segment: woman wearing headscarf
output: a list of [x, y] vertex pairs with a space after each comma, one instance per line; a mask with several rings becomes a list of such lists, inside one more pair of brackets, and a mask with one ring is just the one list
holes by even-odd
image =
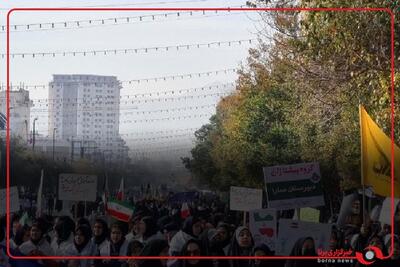
[[[231, 244], [228, 251], [228, 256], [250, 256], [254, 245], [254, 242], [251, 233], [247, 227], [241, 226], [236, 229], [236, 230], [232, 239]], [[231, 267], [247, 267], [251, 265], [249, 260], [230, 260], [229, 262]]]
[[94, 248], [97, 253], [98, 254], [103, 247], [108, 245], [109, 241], [108, 239], [109, 235], [109, 231], [107, 223], [103, 220], [101, 219], [96, 219], [96, 220], [93, 227], [93, 232], [92, 243], [93, 243], [95, 248]]
[[[298, 239], [294, 245], [290, 254], [290, 256], [306, 256], [308, 257], [317, 256], [314, 240], [312, 237], [305, 237], [307, 238], [302, 238]], [[285, 266], [286, 267], [309, 267], [320, 266], [320, 264], [315, 260], [306, 259], [302, 260], [287, 260]]]
[[[143, 249], [144, 245], [140, 242], [138, 240], [134, 240], [129, 243], [128, 248], [127, 256], [139, 256], [141, 253]], [[139, 265], [139, 261], [135, 259], [129, 259], [125, 265], [123, 266], [126, 267], [138, 267]]]
[[174, 256], [175, 256], [179, 255], [182, 250], [183, 246], [191, 239], [195, 239], [199, 237], [202, 231], [202, 227], [200, 219], [198, 217], [194, 217], [190, 216], [184, 221], [182, 228], [179, 232], [175, 234], [170, 243], [170, 246], [169, 255]]
[[58, 220], [55, 226], [54, 225], [55, 237], [51, 244], [55, 256], [65, 256], [66, 254], [67, 248], [73, 244], [74, 237], [73, 233], [75, 225], [74, 221], [69, 217], [67, 216], [63, 216], [58, 219]]
[[230, 226], [226, 223], [222, 222], [218, 223], [218, 224], [216, 229], [218, 233], [216, 238], [222, 247], [224, 252], [224, 255], [227, 255], [230, 245], [231, 239], [231, 230]]
[[16, 249], [23, 243], [30, 240], [30, 227], [26, 225], [23, 226], [17, 229], [16, 233], [12, 239], [10, 239], [10, 247], [14, 249]]
[[[169, 250], [168, 242], [165, 240], [155, 239], [148, 242], [143, 249], [140, 255], [141, 256], [168, 256], [168, 248]], [[167, 260], [163, 259], [156, 259], [152, 260], [143, 260], [139, 263], [139, 267], [165, 267], [167, 264]]]
[[52, 249], [51, 249], [50, 245], [44, 237], [44, 233], [43, 228], [39, 223], [33, 223], [30, 230], [30, 239], [19, 246], [19, 250], [22, 254], [30, 256], [51, 256], [54, 254]]
[[[265, 244], [262, 244], [255, 247], [254, 248], [252, 252], [252, 256], [260, 257], [265, 256], [273, 256], [274, 254], [269, 247]], [[254, 267], [265, 267], [269, 265], [271, 265], [271, 262], [267, 263], [267, 260], [263, 260], [255, 259], [256, 260], [252, 260], [252, 262], [251, 266]], [[275, 260], [274, 262], [274, 266], [278, 266], [279, 265], [275, 265]]]
[[[204, 250], [200, 241], [195, 239], [191, 239], [186, 243], [182, 249], [181, 254], [183, 256], [189, 256], [194, 257], [207, 256]], [[180, 260], [179, 260], [173, 265], [170, 267], [209, 267], [213, 266], [211, 261], [210, 260], [190, 259], [184, 259]]]
[[[81, 224], [75, 231], [73, 244], [67, 249], [67, 256], [81, 256], [83, 257], [88, 256], [95, 256], [95, 251], [93, 243], [91, 241], [91, 235], [92, 233], [90, 227], [85, 224]], [[92, 261], [83, 259], [81, 260], [69, 260], [68, 265], [70, 267], [90, 267]]]
[[[225, 256], [225, 253], [223, 249], [224, 247], [224, 243], [222, 242], [224, 235], [220, 233], [217, 229], [207, 229], [201, 234], [200, 238], [204, 252], [204, 255], [209, 256]], [[229, 264], [228, 260], [214, 259], [212, 261], [212, 265], [215, 267], [227, 267], [230, 265]]]
[[162, 239], [165, 237], [160, 233], [158, 232], [158, 228], [156, 223], [152, 216], [147, 216], [142, 218], [139, 224], [139, 234], [140, 238], [138, 240], [144, 244], [152, 240], [157, 239]]
[[[127, 250], [129, 242], [125, 239], [125, 235], [123, 227], [119, 221], [111, 225], [110, 232], [110, 241], [100, 251], [100, 256], [127, 256]], [[121, 266], [123, 262], [118, 260], [106, 260], [102, 262], [102, 266], [97, 260], [95, 264], [97, 266], [122, 267]]]

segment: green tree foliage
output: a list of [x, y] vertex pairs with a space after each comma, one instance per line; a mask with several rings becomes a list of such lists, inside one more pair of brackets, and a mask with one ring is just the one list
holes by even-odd
[[[261, 12], [263, 24], [259, 34], [260, 44], [258, 48], [250, 50], [247, 64], [239, 73], [235, 92], [221, 101], [210, 124], [204, 126], [198, 131], [196, 147], [192, 151], [192, 158], [184, 159], [186, 166], [198, 178], [216, 188], [226, 189], [231, 185], [263, 186], [262, 166], [316, 161], [320, 163], [325, 188], [329, 188], [328, 195], [340, 189], [347, 189], [360, 185], [360, 142], [358, 105], [362, 103], [373, 118], [390, 137], [390, 111], [391, 83], [390, 14], [384, 11], [374, 12], [324, 12]], [[334, 0], [304, 1], [254, 1], [248, 6], [271, 7], [288, 6], [317, 7], [392, 7], [390, 2], [385, 0], [372, 1], [364, 0], [348, 1]], [[395, 141], [400, 145], [400, 120], [395, 118]], [[395, 57], [399, 56], [399, 43], [395, 42]], [[395, 22], [395, 33], [400, 34], [399, 21]], [[395, 114], [400, 109], [400, 103], [395, 101]], [[399, 78], [399, 66], [395, 66], [395, 77]], [[395, 88], [395, 99], [399, 93], [399, 87]], [[270, 28], [275, 29], [271, 35]]]

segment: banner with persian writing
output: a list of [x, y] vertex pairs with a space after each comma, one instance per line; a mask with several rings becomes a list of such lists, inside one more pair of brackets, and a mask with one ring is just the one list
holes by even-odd
[[268, 204], [268, 208], [273, 208], [282, 210], [307, 207], [325, 206], [321, 182], [321, 177], [319, 165], [318, 163], [301, 163], [303, 164], [283, 165], [263, 168]]

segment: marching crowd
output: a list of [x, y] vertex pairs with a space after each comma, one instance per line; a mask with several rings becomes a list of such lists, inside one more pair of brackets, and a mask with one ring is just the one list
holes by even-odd
[[[244, 225], [240, 215], [227, 209], [226, 205], [216, 201], [209, 203], [199, 200], [191, 205], [188, 217], [183, 217], [178, 206], [155, 200], [143, 200], [135, 203], [135, 211], [129, 222], [111, 221], [109, 216], [100, 216], [90, 219], [82, 217], [74, 220], [69, 216], [55, 216], [43, 215], [29, 224], [21, 224], [21, 214], [13, 214], [10, 224], [10, 248], [13, 255], [42, 256], [163, 256], [274, 256], [275, 252], [264, 244], [255, 244], [252, 233], [248, 227], [248, 224]], [[337, 262], [319, 262], [315, 259], [301, 260], [268, 260], [246, 259], [237, 260], [217, 259], [106, 259], [67, 259], [17, 260], [7, 257], [5, 238], [5, 219], [3, 216], [0, 227], [0, 266], [12, 266], [107, 267], [156, 267], [160, 266], [177, 267], [199, 266], [212, 267], [238, 267], [277, 266], [293, 267], [300, 266], [336, 266]], [[359, 199], [352, 202], [352, 212], [346, 218], [345, 226], [339, 227], [333, 224], [329, 247], [331, 251], [351, 251], [351, 256], [357, 251], [362, 251], [369, 246], [375, 246], [388, 256], [391, 248], [391, 227], [370, 219], [363, 220]], [[296, 242], [291, 251], [290, 256], [319, 256], [313, 237], [304, 236]], [[398, 235], [394, 235], [394, 252], [390, 260], [384, 263], [400, 265], [400, 241]], [[341, 266], [362, 266], [355, 260], [339, 264]], [[370, 266], [385, 266], [377, 261]], [[395, 225], [395, 233], [399, 234], [399, 224]]]

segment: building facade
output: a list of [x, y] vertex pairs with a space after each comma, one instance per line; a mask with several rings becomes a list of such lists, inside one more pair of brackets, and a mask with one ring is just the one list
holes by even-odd
[[[21, 89], [19, 90], [9, 91], [9, 98], [10, 116], [9, 120], [10, 126], [10, 136], [20, 138], [26, 142], [31, 138], [29, 138], [30, 120], [30, 111], [33, 104], [29, 97], [29, 91]], [[7, 101], [6, 96], [6, 91], [0, 91], [0, 113], [6, 116]]]
[[120, 83], [115, 76], [83, 75], [77, 75], [53, 75], [53, 79], [49, 84], [49, 98], [48, 102], [49, 118], [49, 125], [48, 132], [50, 137], [54, 134], [56, 140], [65, 140], [71, 142], [72, 152], [73, 155], [91, 157], [90, 151], [95, 151], [97, 153], [109, 150], [113, 161], [123, 156], [121, 147], [126, 146], [119, 134], [120, 91], [121, 87]]

